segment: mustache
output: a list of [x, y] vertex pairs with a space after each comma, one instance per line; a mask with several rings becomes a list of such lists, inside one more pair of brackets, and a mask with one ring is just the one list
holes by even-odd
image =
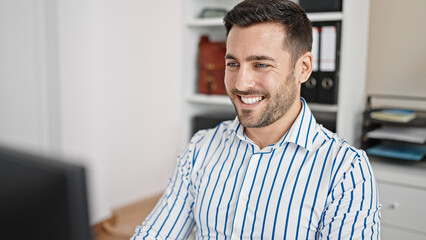
[[231, 94], [236, 95], [244, 96], [249, 95], [258, 95], [265, 96], [265, 97], [269, 96], [269, 93], [262, 91], [257, 90], [253, 90], [241, 91], [236, 89], [232, 89], [230, 92]]

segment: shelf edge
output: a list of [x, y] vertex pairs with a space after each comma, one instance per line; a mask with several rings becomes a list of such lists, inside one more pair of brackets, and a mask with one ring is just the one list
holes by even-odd
[[[186, 25], [189, 27], [220, 27], [224, 26], [223, 23], [223, 18], [196, 18], [198, 19], [193, 19], [188, 21]], [[343, 13], [341, 12], [326, 12], [322, 13], [307, 13], [308, 17], [311, 22], [326, 21], [335, 21], [342, 20], [343, 18]]]
[[309, 103], [308, 101], [308, 105], [312, 112], [313, 111], [328, 112], [333, 113], [337, 113], [338, 111], [338, 105], [323, 104], [313, 103]]
[[204, 104], [217, 105], [221, 105], [232, 106], [231, 100], [230, 100], [228, 96], [212, 95], [194, 94], [192, 95], [191, 95], [186, 98], [188, 102], [193, 103]]

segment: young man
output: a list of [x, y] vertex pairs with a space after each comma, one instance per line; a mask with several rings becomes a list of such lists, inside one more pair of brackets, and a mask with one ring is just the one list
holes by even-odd
[[176, 170], [164, 195], [150, 215], [136, 231], [133, 239], [181, 239], [186, 237], [195, 225], [197, 239], [348, 239], [379, 238], [380, 207], [375, 179], [365, 152], [354, 148], [317, 123], [305, 101], [300, 96], [300, 87], [309, 77], [312, 71], [312, 29], [305, 12], [295, 3], [285, 0], [246, 0], [227, 13], [224, 19], [227, 32], [227, 45], [225, 85], [238, 115], [234, 121], [223, 122], [214, 129], [201, 131], [194, 135], [186, 151], [179, 156]]

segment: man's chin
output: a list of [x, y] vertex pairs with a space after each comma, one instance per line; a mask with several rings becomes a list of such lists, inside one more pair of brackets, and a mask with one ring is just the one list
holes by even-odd
[[246, 128], [261, 128], [266, 127], [274, 123], [277, 119], [278, 118], [274, 118], [274, 116], [267, 113], [260, 113], [256, 114], [254, 110], [244, 109], [240, 109], [242, 110], [237, 111], [238, 118], [240, 123]]
[[261, 127], [262, 124], [260, 122], [257, 118], [251, 115], [252, 111], [250, 110], [242, 110], [242, 111], [238, 113], [238, 118], [240, 123], [246, 128], [257, 128]]
[[246, 128], [259, 128], [263, 126], [262, 121], [259, 116], [256, 115], [256, 113], [255, 109], [245, 109], [238, 107], [237, 106], [238, 103], [235, 103], [233, 100], [233, 104], [238, 116], [239, 122]]

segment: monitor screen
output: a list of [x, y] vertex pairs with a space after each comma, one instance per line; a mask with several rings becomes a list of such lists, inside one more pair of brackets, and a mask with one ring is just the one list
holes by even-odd
[[54, 159], [0, 147], [0, 239], [38, 239], [48, 240], [52, 239], [71, 240], [87, 240], [92, 239], [91, 229], [89, 223], [86, 191], [85, 172], [83, 167], [64, 162], [59, 159]]

